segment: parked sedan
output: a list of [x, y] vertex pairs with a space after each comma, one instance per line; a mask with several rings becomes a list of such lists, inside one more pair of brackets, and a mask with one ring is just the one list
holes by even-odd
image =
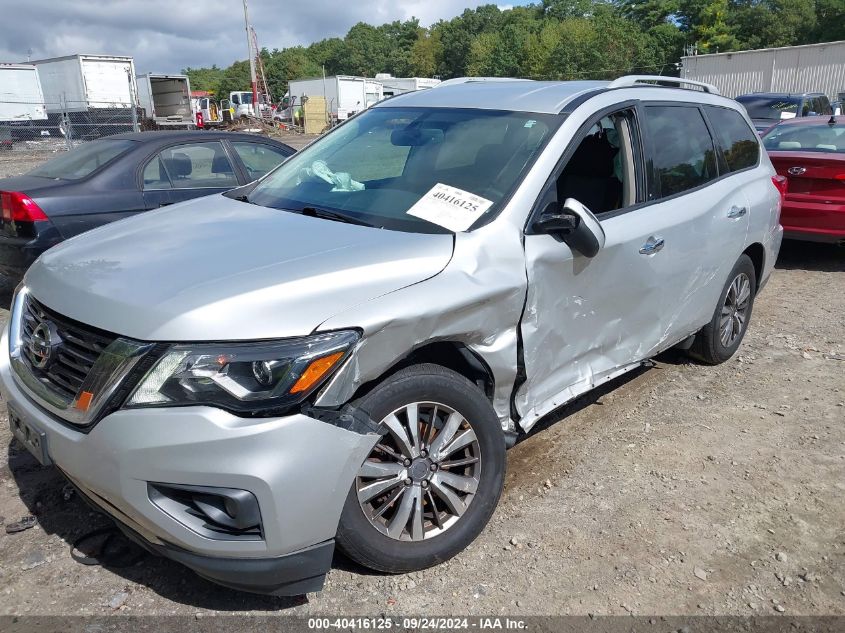
[[296, 150], [272, 139], [246, 134], [215, 132], [166, 131], [122, 134], [88, 143], [41, 165], [25, 175], [0, 180], [0, 200], [2, 204], [2, 230], [0, 234], [0, 272], [18, 278], [41, 253], [61, 241], [107, 223], [141, 212], [215, 193], [221, 193], [259, 178], [282, 162]]
[[845, 116], [827, 118], [818, 117], [785, 121], [771, 128], [763, 137], [763, 142], [778, 173], [787, 178], [787, 191], [782, 211], [781, 220], [787, 238], [845, 244]]

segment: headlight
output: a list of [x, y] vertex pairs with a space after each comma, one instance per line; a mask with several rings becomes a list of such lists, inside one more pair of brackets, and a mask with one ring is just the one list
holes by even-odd
[[250, 343], [174, 345], [147, 373], [126, 403], [127, 407], [198, 405], [218, 406], [236, 413], [258, 415], [280, 411], [303, 400], [339, 366], [359, 337], [356, 331], [340, 331], [276, 341]]

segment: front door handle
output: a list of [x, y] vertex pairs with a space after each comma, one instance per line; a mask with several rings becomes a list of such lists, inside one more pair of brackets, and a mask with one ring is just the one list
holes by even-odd
[[159, 202], [159, 207], [163, 207], [168, 206], [174, 204], [173, 202], [161, 202], [160, 204]]
[[732, 206], [727, 215], [728, 218], [738, 218], [744, 216], [747, 212], [747, 207], [739, 207], [735, 205]]
[[664, 238], [660, 237], [651, 236], [639, 250], [639, 254], [650, 255], [656, 253], [662, 250], [665, 244]]

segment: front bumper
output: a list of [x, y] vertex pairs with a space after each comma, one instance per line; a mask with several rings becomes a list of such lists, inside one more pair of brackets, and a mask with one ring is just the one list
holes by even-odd
[[[43, 434], [48, 458], [93, 502], [152, 550], [183, 563], [212, 580], [249, 591], [277, 593], [300, 593], [301, 585], [316, 591], [329, 568], [333, 541], [343, 504], [358, 469], [375, 444], [379, 435], [355, 432], [300, 414], [274, 418], [246, 419], [209, 407], [122, 410], [108, 415], [85, 434], [43, 411], [18, 388], [9, 363], [8, 342], [5, 332], [0, 343], [0, 393], [17, 414]], [[149, 482], [246, 490], [257, 498], [261, 517], [261, 536], [252, 539], [208, 538], [150, 500]]]

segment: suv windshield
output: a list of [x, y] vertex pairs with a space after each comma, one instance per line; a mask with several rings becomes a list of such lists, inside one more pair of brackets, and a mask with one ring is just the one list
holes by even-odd
[[447, 232], [469, 228], [470, 220], [462, 229], [437, 218], [429, 211], [443, 201], [466, 210], [473, 221], [494, 212], [562, 120], [561, 116], [506, 111], [434, 108], [396, 108], [380, 107], [366, 111], [292, 157], [258, 184], [248, 197], [251, 204], [302, 212], [385, 228], [413, 232]]
[[86, 177], [105, 164], [130, 149], [136, 142], [131, 140], [121, 139], [108, 139], [89, 142], [69, 152], [49, 161], [30, 171], [27, 175], [64, 180], [78, 180]]
[[767, 96], [748, 95], [737, 97], [736, 100], [743, 105], [752, 119], [763, 119], [776, 120], [792, 118], [797, 116], [800, 103], [800, 99], [786, 96]]

